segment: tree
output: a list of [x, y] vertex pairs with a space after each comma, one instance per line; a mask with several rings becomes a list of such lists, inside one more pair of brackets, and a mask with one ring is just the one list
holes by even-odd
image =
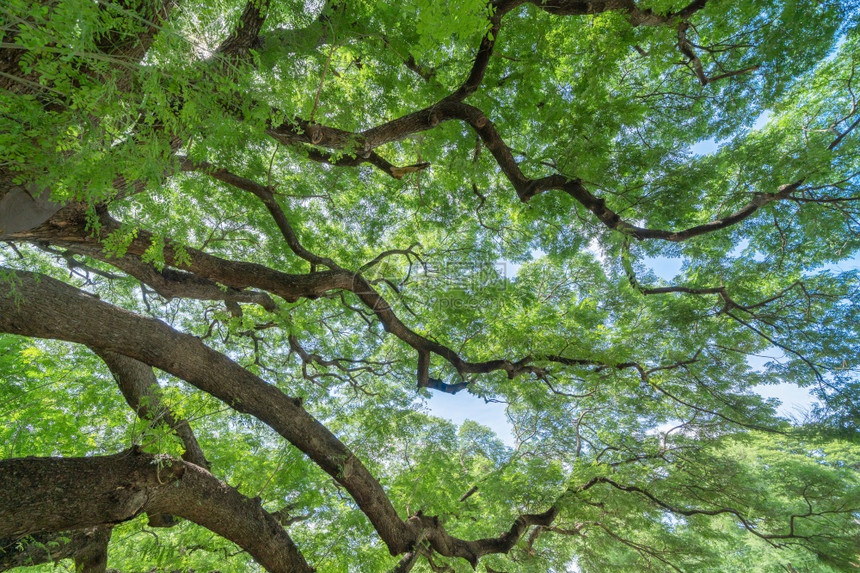
[[[500, 0], [369, 2], [12, 1], [5, 2], [0, 53], [0, 317], [1, 321], [0, 569], [73, 559], [78, 571], [246, 571], [468, 571], [841, 571], [856, 568], [860, 490], [856, 400], [860, 307], [857, 270], [840, 270], [860, 249], [857, 71], [858, 7], [846, 1]], [[427, 412], [426, 400], [436, 392], [503, 404], [515, 436], [510, 445], [474, 421], [456, 426]], [[805, 420], [785, 420], [753, 388], [778, 382], [810, 388], [822, 402]], [[652, 269], [661, 256], [684, 261], [676, 277], [660, 278]]]

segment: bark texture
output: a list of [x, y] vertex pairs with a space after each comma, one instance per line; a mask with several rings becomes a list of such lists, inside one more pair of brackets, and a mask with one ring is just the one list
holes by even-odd
[[[118, 524], [145, 512], [175, 514], [194, 522], [232, 541], [247, 551], [269, 572], [312, 571], [276, 518], [264, 510], [257, 499], [250, 499], [218, 480], [203, 468], [168, 456], [146, 454], [135, 448], [115, 455], [80, 458], [19, 458], [0, 461], [0, 536], [17, 538], [25, 535]], [[97, 563], [102, 559], [98, 553], [90, 555], [78, 553], [82, 562]]]

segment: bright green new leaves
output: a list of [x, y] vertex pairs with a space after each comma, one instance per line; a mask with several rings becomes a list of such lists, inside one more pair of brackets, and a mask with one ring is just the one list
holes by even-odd
[[[2, 265], [48, 274], [129, 311], [161, 319], [294, 396], [368, 467], [401, 518], [435, 515], [448, 533], [465, 540], [499, 538], [523, 515], [559, 509], [552, 524], [528, 528], [508, 553], [481, 557], [479, 571], [849, 571], [857, 561], [859, 288], [856, 266], [860, 229], [857, 6], [853, 2], [711, 1], [682, 16], [689, 3], [665, 0], [626, 2], [271, 2], [259, 33], [241, 55], [217, 52], [248, 6], [238, 1], [181, 3], [161, 18], [158, 4], [67, 1], [39, 5], [13, 0], [2, 9], [0, 97], [0, 201], [15, 185], [49, 190], [54, 200], [82, 202], [82, 231], [61, 217], [0, 247]], [[383, 571], [397, 563], [347, 490], [263, 424], [158, 371], [161, 404], [191, 425], [215, 474], [280, 518], [308, 562], [322, 571]], [[162, 422], [140, 419], [127, 407], [106, 368], [87, 349], [3, 335], [0, 339], [0, 439], [5, 457], [101, 454], [141, 444], [149, 452], [180, 454], [182, 445]], [[121, 570], [254, 570], [255, 564], [232, 544], [190, 523], [155, 532], [141, 518], [115, 528], [108, 565]], [[325, 264], [311, 264], [284, 240], [287, 225], [307, 252], [327, 258], [374, 288], [402, 324], [382, 326], [380, 309], [341, 284], [307, 296], [279, 297], [272, 280], [296, 287], [329, 275]], [[490, 403], [513, 436], [500, 436], [471, 420], [457, 427], [432, 406], [439, 387], [479, 409]], [[809, 388], [820, 401], [804, 418], [790, 423], [755, 388], [778, 383]], [[431, 117], [474, 71], [481, 84], [461, 101], [486, 115], [486, 123]], [[519, 201], [516, 184], [552, 176], [582, 185], [595, 203], [560, 185]], [[472, 368], [428, 350], [431, 387], [419, 387], [417, 338], [428, 348], [443, 345]], [[131, 265], [205, 291], [158, 294], [144, 274], [129, 276]], [[472, 570], [467, 561], [430, 552], [412, 570]], [[371, 150], [362, 131], [393, 126], [402, 129]], [[228, 298], [267, 292], [271, 305]], [[120, 225], [107, 233], [99, 217], [108, 214]], [[483, 71], [478, 47], [492, 51]], [[247, 189], [272, 193], [269, 205]], [[216, 274], [234, 262], [242, 272]], [[642, 238], [631, 226], [662, 235]]]

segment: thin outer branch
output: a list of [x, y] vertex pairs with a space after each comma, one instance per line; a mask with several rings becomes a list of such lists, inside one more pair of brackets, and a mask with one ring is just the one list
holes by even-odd
[[725, 514], [729, 514], [738, 519], [746, 530], [760, 538], [773, 544], [773, 540], [792, 539], [803, 538], [792, 533], [786, 534], [765, 534], [758, 530], [739, 510], [729, 507], [722, 507], [714, 509], [700, 509], [696, 508], [686, 509], [675, 506], [657, 497], [648, 491], [636, 486], [624, 486], [607, 477], [595, 477], [578, 489], [584, 491], [600, 483], [605, 483], [621, 491], [637, 493], [643, 496], [655, 504], [677, 515], [689, 516], [696, 515], [704, 515], [713, 516]]
[[431, 166], [430, 162], [423, 162], [401, 167], [392, 164], [373, 150], [365, 156], [343, 156], [336, 158], [331, 154], [309, 147], [302, 151], [307, 154], [308, 159], [318, 162], [335, 166], [352, 167], [360, 165], [364, 163], [369, 163], [379, 169], [384, 173], [396, 179], [400, 180], [405, 174], [421, 171]]
[[295, 232], [277, 201], [271, 189], [245, 178], [236, 175], [224, 169], [218, 168], [204, 162], [194, 162], [186, 158], [180, 158], [182, 169], [186, 171], [201, 171], [216, 179], [253, 194], [259, 198], [269, 211], [275, 221], [290, 249], [298, 256], [310, 262], [312, 266], [323, 265], [333, 270], [341, 268], [330, 259], [311, 252], [301, 245]]
[[860, 117], [858, 117], [845, 131], [840, 133], [828, 147], [828, 150], [834, 150], [848, 134], [850, 134], [860, 123]]
[[750, 66], [746, 68], [727, 72], [711, 77], [707, 76], [704, 70], [702, 62], [694, 50], [694, 46], [687, 37], [686, 32], [690, 26], [688, 22], [682, 22], [678, 28], [678, 41], [677, 45], [680, 51], [688, 58], [688, 62], [692, 67], [701, 85], [705, 86], [710, 83], [751, 72], [760, 69], [759, 65]]

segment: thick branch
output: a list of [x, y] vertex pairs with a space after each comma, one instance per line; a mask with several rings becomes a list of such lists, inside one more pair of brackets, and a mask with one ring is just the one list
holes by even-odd
[[[302, 298], [318, 298], [331, 290], [349, 288], [351, 277], [350, 273], [335, 271], [321, 271], [308, 274], [293, 274], [280, 272], [259, 264], [225, 259], [189, 247], [184, 249], [187, 258], [178, 254], [178, 248], [171, 241], [166, 240], [163, 253], [165, 264], [194, 275], [195, 280], [206, 279], [239, 291], [249, 288], [257, 288], [278, 296], [292, 303]], [[129, 272], [139, 268], [139, 259], [158, 239], [151, 233], [139, 228], [136, 238], [129, 244], [123, 257], [110, 257], [98, 240], [121, 229], [120, 223], [104, 213], [101, 219], [102, 231], [100, 237], [94, 237], [88, 229], [84, 211], [71, 204], [59, 212], [40, 228], [14, 234], [5, 240], [21, 240], [35, 242], [46, 242], [118, 267]]]
[[558, 514], [559, 509], [555, 506], [551, 506], [546, 512], [535, 514], [523, 514], [516, 518], [508, 531], [496, 537], [468, 541], [451, 537], [444, 529], [438, 518], [425, 516], [420, 513], [409, 518], [408, 522], [421, 528], [422, 534], [434, 550], [443, 555], [459, 557], [468, 560], [474, 568], [482, 556], [499, 553], [508, 553], [516, 544], [530, 526], [549, 526]]
[[[198, 164], [185, 161], [183, 169], [205, 169], [209, 175], [235, 187], [249, 192], [261, 199], [275, 219], [290, 248], [301, 257], [313, 263], [323, 264], [332, 269], [330, 278], [338, 278], [329, 289], [340, 288], [354, 292], [366, 306], [371, 309], [387, 330], [420, 352], [418, 357], [425, 356], [429, 367], [429, 353], [437, 354], [450, 363], [461, 375], [467, 373], [476, 374], [504, 370], [510, 379], [527, 372], [539, 373], [540, 370], [528, 365], [526, 360], [515, 362], [507, 360], [495, 360], [475, 363], [464, 360], [451, 348], [420, 335], [404, 324], [394, 312], [390, 305], [360, 273], [354, 273], [341, 268], [329, 259], [311, 253], [302, 247], [270, 189], [256, 182], [208, 164]], [[466, 383], [448, 385], [436, 379], [430, 379], [426, 366], [422, 367], [419, 359], [418, 379], [419, 387], [430, 387], [450, 393], [455, 393], [467, 387]], [[313, 272], [305, 277], [312, 277], [322, 274]], [[169, 262], [167, 250], [165, 248], [165, 260]], [[143, 235], [139, 231], [138, 242]], [[189, 249], [189, 256], [194, 256]]]
[[[546, 380], [546, 370], [532, 362], [543, 361], [570, 366], [593, 366], [599, 369], [636, 367], [642, 376], [647, 376], [642, 366], [632, 363], [607, 365], [592, 360], [548, 355], [527, 356], [519, 360], [501, 359], [470, 363], [449, 347], [419, 334], [403, 323], [388, 303], [361, 274], [344, 269], [297, 275], [282, 273], [261, 265], [221, 259], [191, 248], [186, 248], [187, 260], [178, 261], [170, 241], [165, 241], [164, 254], [166, 264], [180, 266], [184, 269], [213, 281], [237, 288], [253, 287], [266, 290], [291, 302], [303, 297], [315, 298], [334, 290], [343, 290], [355, 293], [366, 307], [373, 312], [386, 330], [417, 351], [419, 358], [417, 372], [418, 386], [454, 394], [468, 388], [466, 381], [449, 384], [430, 376], [430, 355], [436, 354], [452, 365], [460, 376], [471, 374], [485, 374], [501, 370], [511, 379], [528, 373]], [[60, 244], [72, 250], [83, 250], [92, 257], [114, 264], [115, 260], [106, 257], [97, 241], [83, 228], [83, 219], [77, 223], [61, 218], [54, 226], [48, 225], [34, 233], [41, 239]], [[128, 246], [126, 256], [143, 254], [151, 243], [153, 237], [146, 231], [138, 230], [137, 237]], [[119, 223], [105, 215], [101, 221], [106, 233], [121, 227]], [[259, 186], [254, 182], [229, 173], [231, 179], [240, 182], [243, 188]]]
[[217, 48], [216, 53], [223, 57], [244, 58], [250, 49], [260, 44], [259, 34], [267, 14], [269, 2], [268, 0], [249, 0], [239, 20], [230, 36]]
[[267, 293], [229, 287], [221, 287], [214, 281], [186, 272], [168, 267], [158, 270], [150, 263], [144, 262], [139, 256], [133, 255], [106, 258], [103, 253], [95, 254], [93, 249], [70, 247], [71, 250], [106, 262], [134, 277], [151, 288], [165, 299], [221, 300], [228, 304], [237, 303], [257, 304], [271, 312], [276, 310], [275, 303]]
[[[169, 241], [164, 246], [165, 262], [170, 265], [180, 265], [185, 269], [219, 283], [239, 288], [253, 287], [263, 289], [292, 302], [302, 297], [315, 298], [333, 290], [344, 290], [354, 292], [368, 309], [372, 310], [385, 329], [416, 350], [419, 356], [418, 386], [454, 394], [468, 388], [468, 382], [447, 384], [429, 375], [430, 354], [436, 354], [451, 364], [461, 376], [468, 374], [484, 374], [501, 370], [511, 379], [526, 374], [532, 374], [544, 380], [546, 375], [545, 369], [532, 364], [535, 360], [553, 362], [568, 366], [594, 366], [598, 368], [619, 368], [636, 367], [643, 377], [648, 377], [643, 368], [635, 363], [608, 365], [589, 360], [548, 355], [527, 356], [517, 361], [501, 359], [470, 363], [449, 347], [416, 333], [401, 321], [389, 304], [361, 274], [342, 269], [299, 275], [281, 273], [261, 265], [220, 259], [191, 248], [185, 249], [189, 259], [179, 262]], [[57, 243], [56, 234], [63, 237], [61, 244], [71, 249], [86, 248], [91, 256], [109, 262], [98, 243], [85, 229], [82, 218], [77, 224], [61, 217], [53, 226], [48, 225], [39, 229], [36, 236]], [[127, 254], [142, 254], [151, 245], [152, 235], [139, 229], [136, 237], [128, 246]], [[120, 224], [105, 215], [101, 221], [106, 232], [120, 228]], [[258, 184], [230, 173], [230, 178], [241, 183], [243, 187], [254, 187]], [[69, 244], [71, 237], [80, 242]]]
[[[183, 443], [185, 449], [182, 459], [200, 466], [207, 470], [211, 469], [188, 422], [183, 419], [178, 419], [162, 404], [158, 395], [158, 383], [151, 367], [131, 358], [108, 351], [96, 348], [92, 350], [107, 364], [128, 404], [142, 420], [160, 422], [165, 424], [173, 430]], [[172, 527], [177, 522], [170, 514], [148, 514], [150, 527]]]
[[259, 501], [245, 497], [198, 466], [165, 456], [145, 454], [134, 449], [116, 455], [79, 458], [27, 458], [0, 460], [0, 536], [18, 536], [47, 531], [60, 531], [121, 523], [144, 512], [176, 514], [207, 528], [242, 547], [269, 572], [312, 571], [278, 521], [261, 507]]
[[[302, 408], [300, 399], [291, 398], [221, 354], [207, 347], [196, 337], [180, 333], [160, 321], [139, 316], [112, 306], [63, 283], [42, 275], [0, 268], [0, 332], [72, 341], [130, 357], [168, 372], [223, 401], [239, 412], [250, 414], [267, 424], [302, 451], [346, 489], [369, 519], [394, 556], [413, 550], [418, 539], [427, 539], [435, 551], [443, 555], [464, 558], [474, 564], [481, 555], [509, 550], [529, 525], [547, 525], [557, 513], [555, 507], [541, 514], [525, 515], [517, 519], [509, 531], [496, 538], [467, 541], [450, 536], [436, 519], [418, 514], [405, 522], [399, 517], [378, 482], [344, 444]], [[482, 363], [466, 363], [454, 354], [462, 368], [472, 370], [526, 368], [525, 364], [497, 361]], [[196, 466], [175, 461], [169, 467], [187, 473], [192, 469], [210, 475]], [[87, 526], [89, 521], [62, 522], [52, 525], [57, 529]], [[9, 531], [0, 530], [0, 535], [19, 534], [22, 526], [8, 526]], [[162, 506], [149, 508], [138, 504], [132, 515], [145, 510], [158, 511]], [[165, 511], [195, 520], [171, 505]], [[0, 509], [0, 525], [4, 517]]]

